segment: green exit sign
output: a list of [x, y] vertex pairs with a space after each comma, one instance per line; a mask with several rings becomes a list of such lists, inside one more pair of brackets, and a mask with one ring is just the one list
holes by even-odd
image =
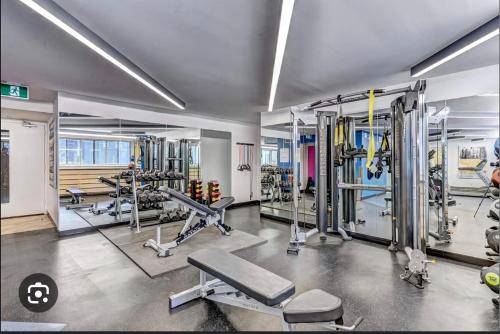
[[1, 96], [5, 96], [10, 97], [22, 99], [29, 99], [29, 88], [30, 87], [13, 84], [1, 83]]

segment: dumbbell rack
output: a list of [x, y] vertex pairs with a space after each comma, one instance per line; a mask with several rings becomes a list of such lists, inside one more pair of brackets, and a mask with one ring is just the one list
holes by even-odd
[[[122, 201], [132, 204], [133, 208], [130, 217], [129, 228], [136, 228], [136, 232], [140, 232], [141, 225], [139, 219], [139, 211], [137, 189], [137, 170], [132, 170], [130, 175], [126, 175], [120, 174], [116, 176], [116, 185], [115, 220], [119, 222], [124, 222], [121, 205]], [[170, 183], [170, 181], [179, 181], [184, 178], [177, 177], [173, 178], [169, 177], [161, 179], [142, 180], [139, 182], [144, 182], [158, 187], [162, 185], [164, 180]], [[124, 194], [121, 190], [120, 180], [125, 180], [126, 183], [131, 183], [132, 194]], [[153, 209], [149, 210], [155, 217], [167, 213], [164, 204], [167, 201], [158, 201], [162, 206], [162, 213], [157, 211], [161, 209]], [[182, 186], [183, 182], [178, 183]], [[141, 212], [147, 212], [146, 210]]]
[[[133, 226], [134, 220], [135, 215], [135, 219], [137, 228], [137, 232], [140, 232], [140, 228], [138, 208], [136, 193], [136, 170], [132, 170], [132, 175], [125, 177], [120, 174], [116, 176], [116, 183], [115, 214], [114, 216], [116, 221], [120, 222], [124, 222], [122, 209], [121, 205], [122, 201], [132, 204], [132, 208], [130, 218], [130, 225], [128, 226]], [[121, 190], [120, 180], [131, 180], [132, 194], [124, 194]]]
[[283, 204], [283, 202], [288, 200], [284, 197], [284, 193], [283, 189], [286, 188], [282, 180], [282, 176], [286, 176], [293, 175], [293, 170], [289, 168], [281, 168], [269, 165], [265, 165], [261, 167], [261, 174], [263, 179], [267, 175], [273, 176], [274, 183], [261, 182], [261, 184], [265, 184], [271, 193], [271, 202], [274, 203], [275, 199], [279, 200], [281, 207]]

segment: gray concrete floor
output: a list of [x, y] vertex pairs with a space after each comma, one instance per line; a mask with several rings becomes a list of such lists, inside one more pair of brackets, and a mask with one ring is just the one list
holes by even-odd
[[[450, 224], [450, 231], [452, 231], [452, 238], [451, 242], [436, 241], [433, 237], [429, 237], [429, 243], [432, 248], [483, 259], [490, 259], [497, 260], [498, 257], [486, 256], [484, 247], [486, 240], [484, 235], [485, 229], [497, 224], [487, 217], [492, 200], [486, 198], [474, 219], [474, 213], [482, 198], [475, 197], [455, 196], [456, 205], [449, 207], [449, 217], [458, 216], [458, 224], [454, 226]], [[357, 201], [356, 209], [356, 217], [365, 220], [365, 224], [355, 224], [355, 232], [390, 240], [392, 231], [391, 216], [381, 216], [381, 211], [385, 209], [384, 195]], [[292, 219], [291, 202], [284, 203], [282, 207], [279, 202], [272, 203], [265, 202], [261, 204], [261, 211], [267, 214]], [[310, 195], [306, 195], [300, 206], [300, 220], [315, 224], [315, 213], [308, 210], [313, 202]], [[431, 207], [429, 217], [429, 231], [437, 231], [437, 216]], [[349, 225], [344, 227], [349, 230]]]
[[[452, 232], [452, 241], [448, 243], [437, 241], [433, 238], [429, 238], [431, 247], [434, 248], [460, 254], [483, 258], [488, 258], [498, 260], [498, 257], [491, 257], [486, 255], [484, 245], [486, 245], [485, 230], [494, 225], [498, 226], [498, 222], [495, 222], [487, 217], [489, 208], [493, 201], [489, 199], [484, 200], [475, 218], [474, 214], [482, 198], [458, 196], [453, 197], [457, 202], [456, 206], [449, 207], [449, 217], [458, 216], [458, 222], [456, 226], [450, 225], [450, 229]], [[430, 229], [437, 232], [437, 219], [434, 213], [430, 211]]]
[[[181, 291], [195, 285], [198, 279], [198, 272], [191, 267], [151, 279], [105, 238], [97, 232], [59, 239], [55, 230], [46, 230], [1, 236], [1, 321], [47, 322], [67, 324], [65, 330], [260, 330], [281, 330], [281, 323], [277, 318], [206, 301], [194, 301], [173, 311], [168, 308], [169, 293]], [[267, 239], [266, 244], [237, 252], [236, 254], [294, 282], [298, 293], [318, 287], [343, 298], [346, 323], [352, 323], [358, 315], [365, 318], [359, 330], [499, 330], [499, 315], [490, 300], [494, 295], [487, 287], [479, 284], [479, 269], [440, 260], [429, 269], [432, 281], [424, 290], [419, 290], [398, 278], [406, 261], [402, 254], [392, 254], [384, 247], [356, 240], [345, 243], [336, 237], [330, 237], [324, 244], [317, 239], [310, 240], [297, 256], [285, 254], [290, 231], [288, 225], [260, 218], [259, 208], [255, 206], [227, 211], [226, 222], [236, 228]], [[23, 278], [34, 272], [43, 272], [55, 279], [59, 288], [59, 298], [55, 306], [46, 313], [37, 314], [27, 311], [18, 301], [18, 287]], [[303, 326], [298, 329], [320, 329], [313, 326]]]

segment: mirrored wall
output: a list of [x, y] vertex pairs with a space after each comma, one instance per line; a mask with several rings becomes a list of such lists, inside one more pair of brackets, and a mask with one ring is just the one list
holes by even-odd
[[[498, 188], [498, 136], [499, 121], [498, 92], [431, 102], [427, 103], [428, 126], [428, 206], [429, 210], [428, 229], [425, 233], [429, 251], [481, 264], [483, 260], [498, 260], [494, 247], [484, 248], [490, 240], [485, 237], [485, 232], [492, 226], [498, 226]], [[338, 156], [342, 161], [335, 161], [339, 183], [359, 185], [361, 189], [339, 189], [339, 204], [338, 208], [339, 226], [358, 237], [389, 245], [392, 235], [392, 200], [402, 201], [406, 199], [391, 199], [391, 149], [393, 133], [390, 108], [374, 110], [373, 125], [369, 124], [366, 110], [344, 114], [343, 132], [337, 132], [336, 143], [345, 142]], [[292, 220], [292, 197], [293, 165], [291, 122], [285, 122], [262, 126], [261, 155], [261, 216], [288, 222]], [[299, 199], [299, 222], [315, 227], [316, 215], [315, 201], [316, 163], [316, 129], [315, 118], [311, 111], [311, 117], [301, 117], [298, 128], [300, 138], [297, 142], [299, 157], [298, 181], [300, 194]], [[367, 151], [371, 130], [373, 134], [375, 150], [371, 171], [367, 167]]]
[[[224, 196], [230, 196], [231, 182], [230, 174], [231, 140], [230, 133], [178, 126], [75, 114], [61, 113], [59, 117], [58, 164], [60, 208], [59, 213], [59, 228], [60, 232], [84, 230], [90, 227], [97, 228], [119, 224], [135, 223], [136, 219], [134, 215], [135, 205], [133, 198], [137, 198], [137, 213], [141, 226], [154, 225], [162, 219], [174, 222], [179, 215], [174, 217], [172, 203], [166, 200], [160, 190], [166, 187], [185, 193], [203, 203], [208, 203]], [[130, 175], [133, 170], [135, 174], [133, 182]], [[216, 188], [208, 185], [218, 184]]]

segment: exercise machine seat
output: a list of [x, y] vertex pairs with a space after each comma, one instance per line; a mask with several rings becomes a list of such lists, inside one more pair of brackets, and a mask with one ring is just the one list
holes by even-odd
[[210, 209], [217, 210], [215, 211], [220, 212], [225, 209], [235, 201], [235, 198], [233, 197], [225, 197], [210, 205]]
[[292, 299], [284, 308], [283, 312], [284, 320], [288, 323], [304, 323], [331, 322], [340, 319], [343, 315], [343, 309], [341, 299], [317, 288], [303, 293]]
[[207, 248], [194, 252], [188, 256], [188, 263], [189, 263], [212, 276], [219, 279], [250, 297], [268, 306], [273, 306], [278, 304], [291, 296], [295, 293], [295, 287], [293, 283], [269, 271], [239, 257], [218, 248]]

